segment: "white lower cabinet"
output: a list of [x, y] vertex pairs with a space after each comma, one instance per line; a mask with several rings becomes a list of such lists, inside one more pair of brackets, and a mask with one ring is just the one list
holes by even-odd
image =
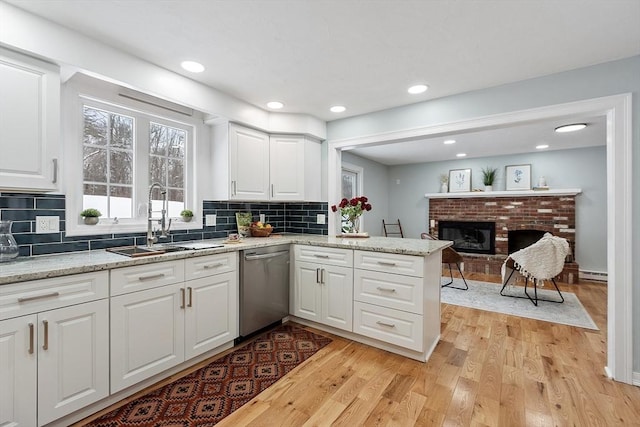
[[[41, 426], [108, 396], [109, 392], [109, 329], [109, 303], [106, 298], [95, 301], [68, 306], [0, 321], [0, 426]], [[57, 300], [59, 305], [65, 305], [60, 295], [51, 293], [33, 294], [50, 283], [59, 285], [60, 279], [44, 280], [24, 283], [24, 296], [17, 297], [22, 310], [31, 311], [30, 305], [38, 305], [45, 298], [51, 306]], [[102, 278], [99, 274], [87, 275], [90, 279], [105, 284], [102, 292], [106, 295], [106, 272]], [[71, 276], [71, 281], [86, 275]]]
[[[295, 261], [295, 268], [293, 298], [293, 315], [340, 329], [349, 331], [353, 331], [353, 268], [340, 266], [318, 262]], [[348, 259], [347, 264], [352, 263], [349, 250], [343, 250]], [[297, 247], [295, 251], [297, 257], [300, 253], [300, 248], [312, 250], [308, 247]]]
[[[172, 266], [171, 273], [151, 279], [152, 274], [141, 267], [128, 267], [119, 270], [132, 269], [127, 271], [112, 271], [112, 280], [126, 277], [129, 282], [135, 283], [139, 274], [147, 289], [111, 297], [111, 393], [117, 392], [162, 372], [185, 361], [231, 341], [237, 337], [237, 297], [238, 291], [237, 268], [237, 254], [231, 253], [189, 259], [178, 262], [186, 264], [174, 269], [176, 261], [164, 263], [150, 264], [147, 268], [163, 271]], [[167, 277], [172, 277], [176, 283], [166, 284]], [[112, 290], [123, 288], [112, 282]], [[156, 279], [157, 287], [153, 287]]]

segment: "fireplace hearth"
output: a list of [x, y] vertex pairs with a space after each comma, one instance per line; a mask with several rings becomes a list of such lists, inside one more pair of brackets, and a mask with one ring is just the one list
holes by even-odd
[[459, 252], [463, 252], [479, 254], [495, 254], [495, 222], [459, 221], [439, 221], [438, 226], [438, 238], [441, 240], [449, 240], [453, 241], [453, 248]]

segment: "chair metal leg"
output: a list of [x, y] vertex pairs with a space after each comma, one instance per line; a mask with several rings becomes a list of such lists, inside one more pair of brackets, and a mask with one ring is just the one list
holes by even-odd
[[468, 285], [461, 270], [459, 263], [455, 263], [459, 271], [465, 286], [466, 287], [462, 287], [450, 286], [452, 285], [454, 281], [451, 267], [451, 263], [448, 263], [448, 266], [450, 274], [450, 281], [447, 283], [441, 286], [442, 287], [448, 287], [452, 289], [467, 290], [468, 290]]
[[556, 290], [560, 296], [560, 300], [553, 300], [538, 298], [537, 291], [537, 282], [534, 278], [533, 282], [534, 292], [534, 297], [532, 298], [530, 294], [527, 292], [528, 282], [529, 279], [525, 277], [524, 294], [527, 296], [515, 295], [509, 295], [502, 293], [516, 270], [512, 270], [510, 274], [505, 281], [499, 295], [515, 298], [528, 299], [537, 307], [539, 301], [543, 301], [557, 303], [563, 303], [564, 299], [553, 277], [551, 280], [554, 285]]

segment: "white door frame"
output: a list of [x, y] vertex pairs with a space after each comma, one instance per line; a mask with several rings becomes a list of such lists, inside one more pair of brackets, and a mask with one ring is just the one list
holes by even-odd
[[[633, 380], [633, 355], [632, 268], [633, 264], [632, 245], [632, 95], [628, 93], [495, 115], [379, 134], [329, 141], [328, 146], [328, 200], [336, 200], [340, 193], [341, 151], [346, 148], [379, 145], [406, 141], [440, 134], [490, 128], [556, 118], [569, 117], [577, 114], [606, 116], [607, 198], [607, 252], [608, 298], [607, 364], [604, 368], [606, 375], [618, 381], [631, 384]], [[329, 214], [329, 229], [331, 235], [336, 229], [336, 216]]]

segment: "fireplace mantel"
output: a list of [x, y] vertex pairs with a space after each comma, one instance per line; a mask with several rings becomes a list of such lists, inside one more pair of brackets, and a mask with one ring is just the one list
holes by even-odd
[[426, 193], [425, 198], [433, 199], [456, 198], [494, 198], [507, 197], [511, 198], [516, 197], [556, 196], [574, 196], [579, 194], [583, 191], [579, 188], [574, 188], [570, 189], [560, 189], [538, 190], [496, 191], [484, 192], [484, 191], [445, 193]]

